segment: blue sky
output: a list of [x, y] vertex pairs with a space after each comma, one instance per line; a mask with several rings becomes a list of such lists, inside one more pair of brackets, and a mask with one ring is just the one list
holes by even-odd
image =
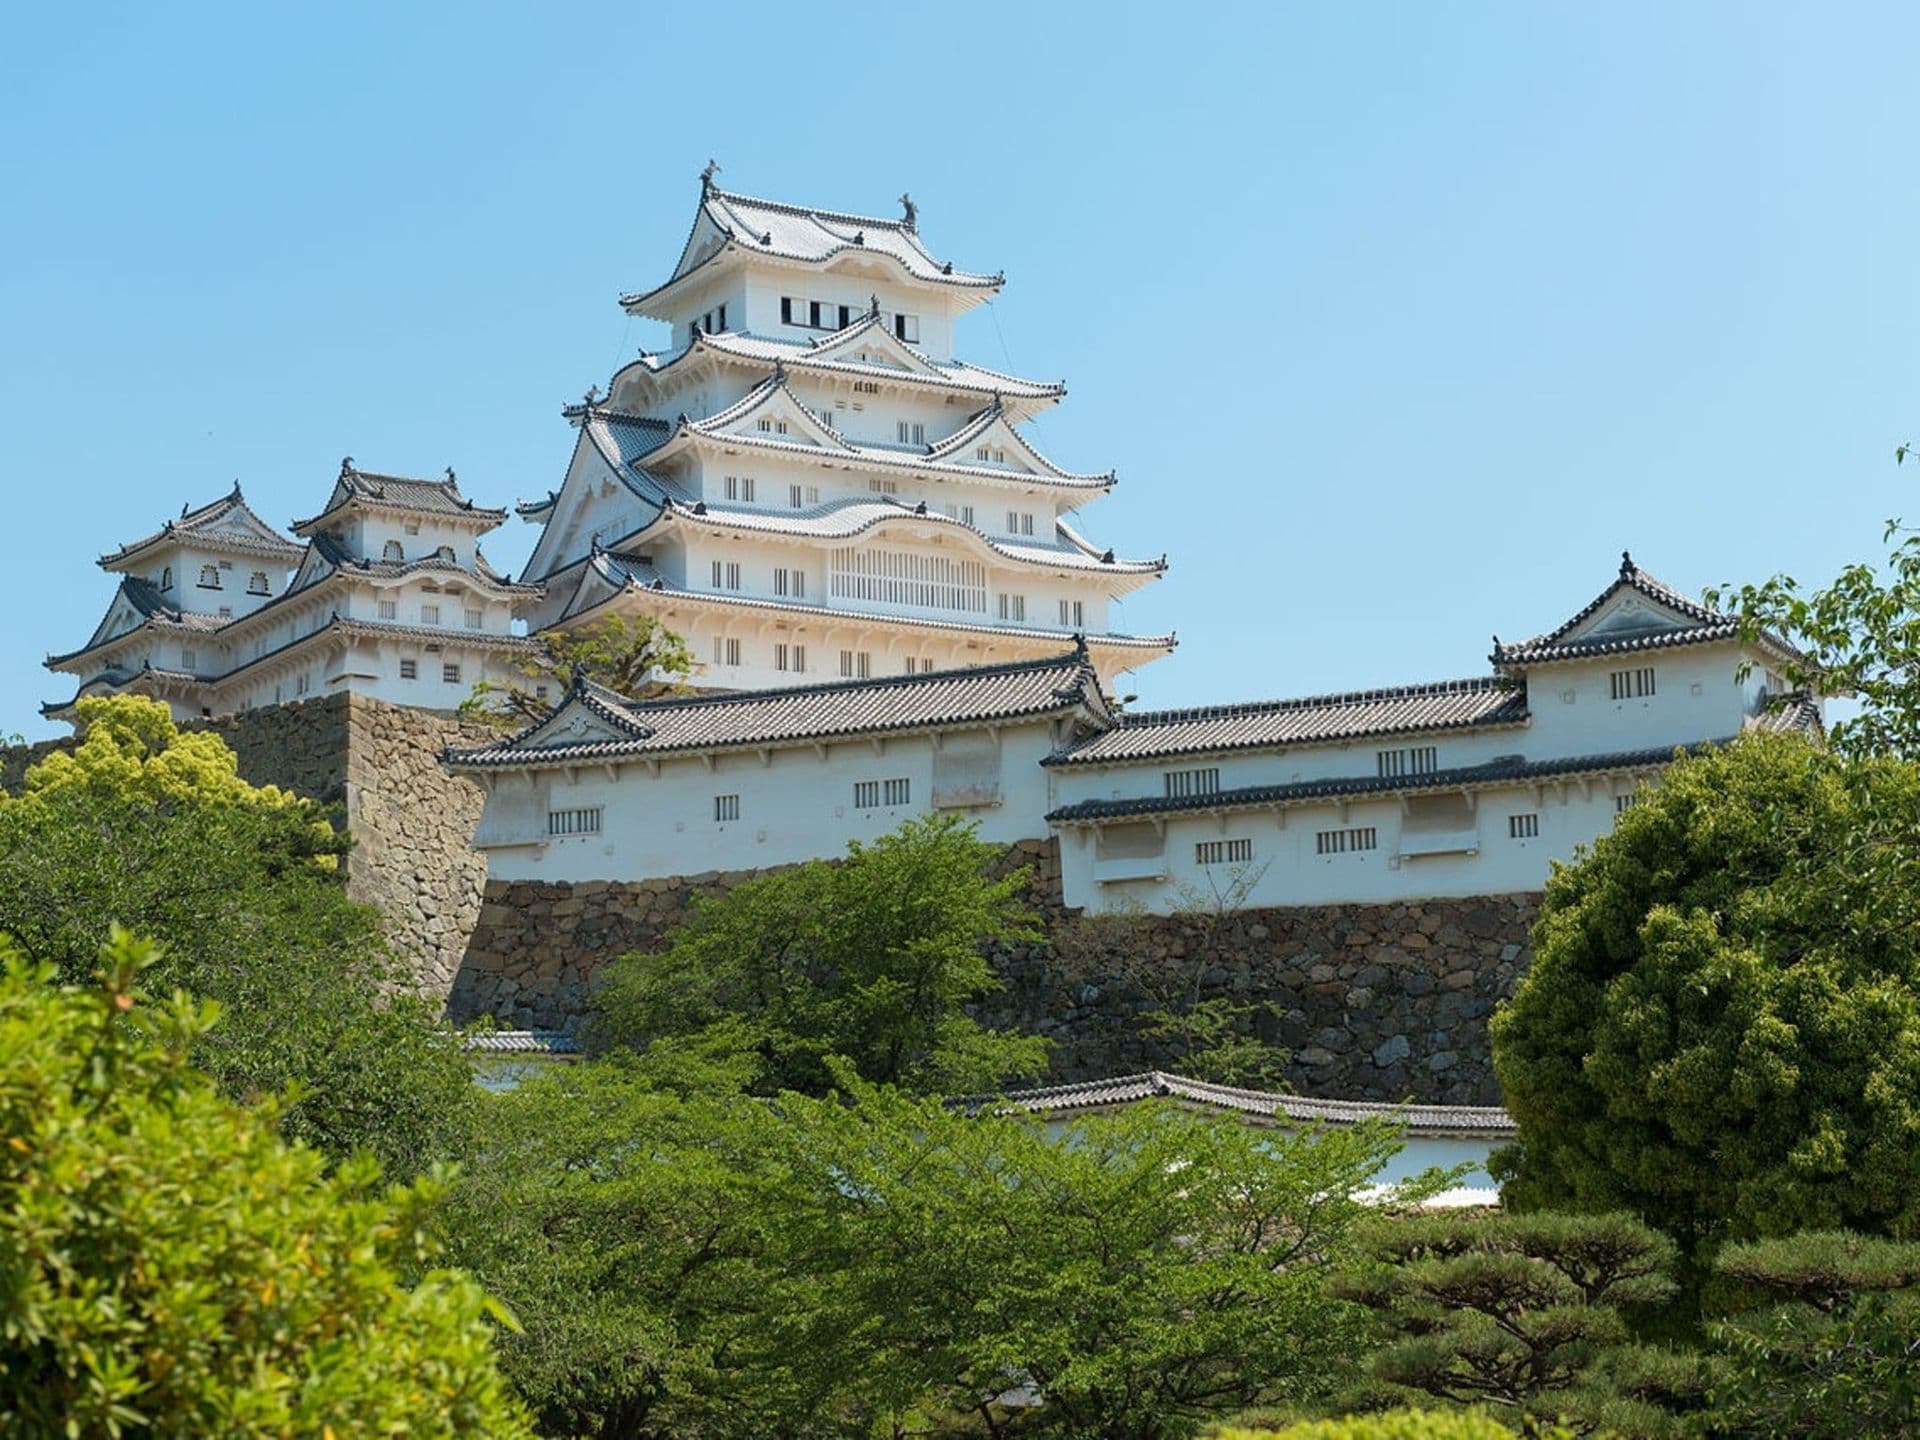
[[[572, 437], [557, 409], [660, 334], [618, 311], [615, 295], [663, 279], [687, 230], [701, 166], [715, 156], [733, 189], [884, 214], [910, 189], [935, 252], [1010, 277], [1002, 298], [963, 321], [963, 355], [1072, 387], [1034, 436], [1063, 465], [1120, 471], [1119, 489], [1082, 515], [1087, 534], [1128, 554], [1170, 553], [1171, 575], [1125, 604], [1128, 629], [1180, 632], [1179, 653], [1133, 677], [1143, 705], [1177, 705], [1481, 673], [1490, 637], [1547, 629], [1607, 582], [1623, 549], [1683, 588], [1786, 570], [1809, 580], [1874, 551], [1885, 517], [1920, 512], [1893, 446], [1920, 434], [1916, 389], [1920, 10], [1902, 6], [1630, 5], [1032, 6], [423, 6], [31, 6], [12, 17], [0, 65], [0, 480], [11, 503], [0, 558], [0, 732], [47, 733], [35, 707], [70, 683], [38, 662], [85, 639], [112, 591], [94, 556], [240, 481], [269, 520], [311, 513], [345, 453], [366, 467], [434, 475], [450, 463], [483, 502], [541, 495], [560, 478]], [[496, 563], [519, 563], [535, 533], [516, 522], [489, 545]]]

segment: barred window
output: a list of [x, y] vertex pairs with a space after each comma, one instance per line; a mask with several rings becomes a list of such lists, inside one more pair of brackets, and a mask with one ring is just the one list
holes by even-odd
[[904, 806], [910, 803], [911, 780], [906, 777], [854, 782], [854, 804], [856, 809], [876, 809], [884, 805], [888, 807]]
[[1639, 803], [1640, 796], [1636, 793], [1619, 794], [1614, 797], [1615, 814], [1621, 814], [1632, 808]]
[[783, 642], [775, 644], [775, 670], [804, 673], [806, 668], [806, 651], [804, 645]]
[[484, 614], [481, 609], [467, 608], [464, 612], [464, 621], [467, 628], [476, 630], [482, 628], [484, 620]]
[[740, 819], [740, 795], [736, 793], [714, 796], [714, 819], [717, 824]]
[[856, 809], [868, 809], [877, 808], [879, 804], [879, 781], [859, 781], [854, 784], [854, 805]]
[[401, 679], [412, 680], [417, 678], [417, 660], [412, 658], [404, 658], [399, 661], [399, 674]]
[[549, 811], [549, 835], [555, 837], [594, 834], [601, 833], [603, 809], [598, 806], [555, 810]]
[[377, 615], [380, 620], [397, 620], [397, 600], [378, 600], [377, 605]]
[[869, 678], [871, 674], [871, 652], [843, 650], [839, 652], [839, 671], [842, 678]]
[[440, 605], [436, 604], [423, 604], [420, 608], [420, 618], [422, 623], [428, 625], [439, 625], [441, 617]]
[[1240, 838], [1233, 839], [1197, 842], [1196, 847], [1196, 862], [1204, 866], [1250, 862], [1252, 858], [1252, 839]]
[[1509, 815], [1509, 837], [1515, 839], [1536, 838], [1539, 832], [1537, 812]]
[[1634, 669], [1610, 672], [1610, 699], [1620, 700], [1652, 696], [1655, 692], [1655, 670], [1651, 667], [1642, 667]]
[[1170, 798], [1189, 798], [1195, 796], [1217, 793], [1220, 788], [1218, 767], [1210, 767], [1198, 769], [1164, 772], [1163, 776], [1165, 797]]
[[1427, 746], [1377, 751], [1377, 774], [1384, 778], [1395, 778], [1414, 775], [1432, 774], [1437, 768], [1437, 747]]
[[715, 637], [713, 647], [714, 665], [739, 666], [742, 662], [742, 641], [736, 637]]
[[1377, 849], [1377, 832], [1375, 827], [1354, 827], [1316, 832], [1316, 853], [1322, 855], [1339, 854]]
[[255, 595], [266, 595], [270, 593], [270, 584], [268, 574], [263, 571], [253, 571], [250, 576], [248, 588], [248, 593]]
[[461, 680], [461, 665], [456, 662], [447, 662], [442, 665], [443, 683], [458, 684]]
[[910, 803], [910, 780], [906, 778], [894, 778], [883, 781], [883, 803], [888, 806], [903, 806]]

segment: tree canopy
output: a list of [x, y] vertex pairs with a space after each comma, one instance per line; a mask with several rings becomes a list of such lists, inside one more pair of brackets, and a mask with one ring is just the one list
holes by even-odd
[[459, 708], [462, 715], [506, 728], [529, 724], [545, 718], [577, 674], [627, 699], [640, 700], [680, 692], [700, 667], [682, 639], [649, 615], [609, 616], [575, 630], [541, 632], [542, 651], [518, 664], [521, 679], [503, 684], [481, 680]]
[[383, 1189], [376, 1163], [362, 1156], [329, 1172], [321, 1155], [279, 1139], [272, 1102], [246, 1108], [219, 1096], [186, 1056], [217, 1016], [217, 1007], [182, 996], [151, 1003], [137, 985], [156, 957], [152, 945], [116, 931], [104, 947], [93, 986], [56, 988], [51, 964], [30, 964], [9, 950], [0, 961], [0, 1284], [0, 1431], [25, 1437], [354, 1435], [511, 1437], [532, 1435], [490, 1358], [487, 1298], [470, 1280], [441, 1270], [404, 1282], [433, 1260], [423, 1221], [444, 1187], [434, 1179]]
[[1909, 1232], [1920, 1219], [1920, 930], [1913, 922], [1916, 825], [1920, 825], [1920, 770], [1897, 760], [1848, 760], [1791, 737], [1755, 737], [1673, 765], [1655, 790], [1547, 885], [1529, 975], [1491, 1024], [1495, 1069], [1519, 1134], [1518, 1148], [1495, 1156], [1510, 1204], [1630, 1210], [1701, 1256], [1726, 1240], [1836, 1227]]
[[234, 754], [216, 734], [179, 731], [163, 706], [141, 697], [80, 701], [81, 738], [71, 753], [56, 752], [28, 771], [21, 796], [0, 796], [0, 931], [67, 981], [83, 980], [115, 921], [153, 937], [166, 947], [152, 983], [222, 1002], [226, 1022], [198, 1040], [197, 1062], [237, 1099], [299, 1087], [282, 1116], [286, 1132], [340, 1157], [366, 1146], [396, 1175], [414, 1175], [448, 1151], [471, 1097], [471, 1077], [453, 1035], [421, 1004], [398, 992], [406, 977], [387, 947], [376, 911], [347, 899], [337, 866], [348, 844], [313, 802], [240, 779]]
[[1001, 851], [979, 840], [973, 827], [950, 816], [925, 816], [868, 844], [853, 842], [842, 862], [814, 861], [756, 877], [720, 896], [705, 899], [663, 953], [627, 956], [610, 967], [589, 1035], [596, 1044], [643, 1049], [662, 1042], [745, 1058], [756, 1068], [755, 1091], [823, 1093], [830, 1085], [829, 1057], [845, 1057], [865, 1079], [938, 1095], [983, 1090], [1041, 1071], [1045, 1046], [1038, 1038], [988, 1030], [967, 1014], [963, 1005], [1000, 987], [981, 946], [1037, 939], [1032, 917], [1020, 904], [1026, 873], [989, 874]]

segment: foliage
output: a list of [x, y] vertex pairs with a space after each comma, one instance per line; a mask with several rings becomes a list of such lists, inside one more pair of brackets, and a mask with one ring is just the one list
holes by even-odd
[[708, 1440], [843, 1435], [1177, 1437], [1254, 1401], [1315, 1394], [1358, 1332], [1359, 1313], [1324, 1298], [1324, 1275], [1347, 1255], [1361, 1207], [1353, 1198], [1398, 1142], [1385, 1127], [1297, 1138], [1160, 1107], [1082, 1121], [1061, 1137], [1028, 1116], [964, 1112], [851, 1079], [843, 1096], [748, 1098], [654, 1053], [585, 1061], [491, 1101], [447, 1216], [453, 1254], [511, 1306], [525, 1329], [502, 1343], [502, 1363], [550, 1433]]
[[[1325, 1297], [1327, 1271], [1347, 1257], [1364, 1205], [1353, 1198], [1398, 1145], [1390, 1129], [1369, 1125], [1315, 1135], [1286, 1134], [1152, 1104], [1055, 1128], [1026, 1115], [972, 1114], [855, 1083], [852, 1103], [784, 1098], [793, 1171], [813, 1197], [809, 1212], [784, 1229], [813, 1274], [835, 1278], [822, 1289], [813, 1321], [821, 1345], [845, 1345], [866, 1356], [856, 1375], [875, 1414], [908, 1431], [1145, 1440], [1182, 1436], [1249, 1404], [1314, 1395], [1357, 1337], [1357, 1313]], [[956, 1417], [926, 1429], [928, 1415]]]
[[1727, 1374], [1713, 1389], [1710, 1434], [1735, 1436], [1920, 1436], [1920, 1245], [1833, 1231], [1729, 1246], [1716, 1258], [1716, 1271], [1772, 1302], [1709, 1327], [1709, 1337], [1724, 1357]]
[[1920, 771], [1900, 761], [1849, 761], [1788, 737], [1757, 737], [1672, 765], [1661, 784], [1585, 854], [1549, 879], [1528, 977], [1491, 1024], [1495, 1068], [1520, 1144], [1493, 1157], [1511, 1205], [1631, 1210], [1702, 1259], [1721, 1241], [1837, 1226], [1904, 1234], [1920, 1220], [1913, 1156], [1920, 1151], [1920, 982], [1911, 865], [1920, 813]]
[[815, 861], [754, 878], [721, 897], [704, 900], [663, 954], [627, 956], [610, 967], [590, 1035], [596, 1044], [644, 1048], [661, 1040], [755, 1060], [757, 1093], [822, 1092], [829, 1086], [828, 1056], [845, 1056], [866, 1079], [935, 1094], [990, 1089], [1043, 1068], [1043, 1041], [985, 1029], [961, 1008], [1000, 985], [980, 947], [1038, 939], [1032, 918], [1019, 904], [1025, 870], [992, 879], [987, 871], [1000, 852], [951, 815], [915, 818], [869, 845], [853, 842], [845, 862]]
[[282, 1116], [285, 1132], [340, 1157], [370, 1147], [393, 1176], [415, 1175], [448, 1150], [471, 1095], [471, 1079], [453, 1036], [419, 1003], [387, 992], [402, 978], [382, 939], [376, 912], [347, 900], [333, 861], [346, 847], [316, 804], [241, 780], [232, 751], [212, 733], [179, 733], [164, 706], [137, 696], [80, 702], [83, 736], [71, 754], [56, 752], [28, 772], [22, 797], [0, 797], [0, 926], [31, 959], [51, 963], [64, 981], [84, 979], [115, 920], [161, 941], [167, 949], [152, 983], [219, 1000], [228, 1018], [199, 1042], [194, 1060], [237, 1099], [297, 1087]]
[[1577, 1415], [1586, 1429], [1603, 1424], [1636, 1433], [1665, 1433], [1666, 1415], [1623, 1389], [1606, 1365], [1628, 1338], [1626, 1311], [1663, 1303], [1676, 1289], [1668, 1274], [1676, 1252], [1671, 1241], [1629, 1216], [1466, 1214], [1443, 1212], [1383, 1219], [1367, 1230], [1364, 1245], [1373, 1265], [1346, 1278], [1338, 1293], [1375, 1311], [1386, 1344], [1371, 1357], [1370, 1369], [1389, 1394], [1488, 1406], [1500, 1413], [1544, 1419]]
[[572, 632], [548, 631], [541, 633], [542, 651], [516, 665], [523, 680], [503, 685], [482, 679], [458, 708], [463, 717], [514, 729], [544, 719], [555, 705], [539, 693], [564, 694], [577, 674], [627, 699], [643, 700], [681, 692], [699, 667], [683, 639], [646, 614], [628, 617], [610, 616]]
[[188, 1045], [212, 1023], [218, 1008], [181, 997], [153, 1006], [134, 988], [155, 949], [116, 930], [102, 952], [103, 973], [91, 990], [53, 988], [51, 966], [7, 955], [0, 987], [0, 1253], [0, 1431], [25, 1437], [367, 1435], [511, 1437], [530, 1434], [490, 1360], [486, 1297], [469, 1279], [435, 1270], [409, 1290], [398, 1277], [431, 1259], [421, 1220], [442, 1187], [436, 1179], [382, 1191], [375, 1163], [363, 1157], [327, 1174], [321, 1157], [276, 1136], [273, 1105], [245, 1109], [221, 1097], [185, 1060]]
[[[1228, 1429], [1211, 1434], [1208, 1440], [1512, 1440], [1514, 1431], [1485, 1413], [1400, 1409], [1372, 1415], [1300, 1423], [1275, 1431]], [[1559, 1426], [1529, 1428], [1528, 1433], [1540, 1440], [1572, 1440], [1572, 1432]]]
[[487, 1100], [472, 1152], [442, 1218], [456, 1262], [481, 1275], [523, 1323], [499, 1344], [501, 1364], [547, 1434], [613, 1437], [804, 1435], [808, 1416], [828, 1410], [834, 1379], [794, 1345], [791, 1331], [812, 1301], [812, 1282], [783, 1268], [781, 1227], [797, 1206], [795, 1193], [771, 1158], [763, 1103], [719, 1088], [664, 1089], [648, 1063], [618, 1058], [568, 1065]]
[[[1053, 945], [1071, 971], [1093, 984], [1120, 984], [1139, 992], [1149, 1002], [1136, 1013], [1139, 1037], [1162, 1044], [1169, 1054], [1168, 1066], [1189, 1077], [1215, 1083], [1277, 1090], [1284, 1088], [1289, 1051], [1258, 1038], [1258, 1022], [1277, 1013], [1274, 1003], [1233, 994], [1206, 994], [1210, 976], [1240, 961], [1232, 927], [1267, 867], [1263, 864], [1208, 870], [1205, 887], [1184, 882], [1174, 889], [1172, 917], [1162, 921], [1137, 900], [1098, 914], [1081, 915], [1056, 930]], [[1170, 957], [1148, 939], [1168, 926], [1179, 929], [1186, 943], [1180, 954]]]
[[1850, 695], [1860, 702], [1859, 714], [1833, 721], [1828, 740], [1840, 752], [1856, 755], [1894, 755], [1920, 761], [1920, 534], [1889, 519], [1882, 538], [1890, 550], [1882, 567], [1862, 562], [1847, 567], [1828, 586], [1806, 593], [1792, 576], [1777, 575], [1763, 582], [1708, 593], [1708, 602], [1727, 607], [1740, 619], [1743, 634], [1751, 643], [1770, 633], [1798, 648], [1798, 656], [1779, 658], [1781, 672], [1790, 684], [1829, 695]]

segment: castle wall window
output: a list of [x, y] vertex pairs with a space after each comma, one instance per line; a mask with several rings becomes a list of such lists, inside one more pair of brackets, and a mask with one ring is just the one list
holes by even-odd
[[711, 564], [712, 586], [717, 589], [740, 590], [742, 582], [741, 563], [715, 560]]
[[817, 486], [793, 484], [789, 486], [789, 506], [796, 509], [818, 504], [820, 500], [820, 492]]
[[904, 658], [903, 667], [903, 673], [909, 675], [917, 673], [931, 673], [934, 667], [932, 658], [917, 658], [909, 656]]
[[738, 667], [742, 662], [742, 641], [736, 637], [715, 637], [713, 651], [715, 664]]
[[1059, 603], [1060, 624], [1077, 630], [1083, 628], [1085, 621], [1083, 601], [1061, 599]]
[[377, 601], [377, 615], [379, 619], [391, 621], [397, 619], [397, 601], [383, 599]]
[[477, 630], [483, 627], [484, 615], [482, 610], [469, 608], [464, 610], [464, 622], [467, 628]]
[[1030, 536], [1034, 534], [1034, 515], [1030, 512], [1007, 511], [1007, 533]]
[[723, 823], [740, 819], [740, 794], [715, 795], [713, 807], [715, 823]]
[[981, 614], [986, 613], [987, 573], [984, 564], [974, 560], [870, 547], [832, 550], [829, 560], [830, 593], [836, 598]]
[[1377, 828], [1370, 827], [1355, 827], [1315, 832], [1316, 853], [1322, 856], [1376, 850], [1377, 846]]
[[192, 649], [181, 649], [181, 661], [183, 669], [191, 672], [197, 669], [197, 651]]
[[724, 492], [726, 500], [750, 503], [755, 502], [756, 484], [754, 477], [744, 477], [728, 475], [724, 479]]
[[417, 679], [417, 660], [412, 658], [404, 658], [399, 661], [399, 677], [404, 680], [412, 680]]
[[900, 807], [910, 804], [911, 779], [904, 777], [883, 780], [863, 781], [856, 782], [854, 786], [854, 805], [856, 809], [870, 810], [884, 807]]
[[775, 667], [778, 671], [798, 673], [804, 673], [806, 669], [806, 650], [804, 645], [783, 642], [775, 645]]
[[451, 546], [441, 544], [434, 552], [435, 558], [448, 564], [457, 564], [455, 552]]
[[898, 494], [898, 481], [891, 479], [884, 479], [876, 477], [870, 477], [868, 481], [868, 487], [871, 492], [890, 495]]
[[776, 567], [773, 572], [773, 593], [778, 597], [804, 598], [805, 593], [805, 571], [797, 568]]
[[1655, 670], [1651, 667], [1642, 667], [1634, 669], [1610, 672], [1610, 698], [1615, 701], [1652, 696], [1655, 692]]
[[443, 683], [452, 684], [457, 684], [461, 682], [461, 665], [456, 662], [445, 662], [442, 666], [442, 673]]
[[303, 672], [295, 677], [294, 692], [296, 696], [304, 696], [309, 692], [310, 684], [310, 676], [308, 672]]
[[173, 584], [173, 573], [170, 566], [163, 568], [160, 578], [159, 587], [163, 592], [171, 589]]
[[441, 621], [440, 605], [436, 604], [423, 604], [420, 608], [420, 618], [422, 623], [428, 625], [439, 625]]
[[1245, 838], [1197, 842], [1196, 847], [1196, 862], [1202, 866], [1247, 863], [1252, 861], [1252, 840]]
[[409, 536], [418, 536], [420, 533], [420, 526], [418, 522], [408, 522], [404, 524], [404, 533]]
[[839, 671], [842, 678], [869, 678], [871, 674], [871, 653], [864, 651], [840, 650], [839, 655]]
[[1537, 838], [1539, 831], [1537, 812], [1509, 815], [1509, 836], [1513, 839], [1522, 839]]
[[394, 563], [404, 563], [404, 550], [402, 544], [397, 540], [387, 540], [383, 547], [382, 556], [383, 562]]
[[1011, 595], [1002, 593], [997, 596], [997, 615], [999, 619], [1007, 621], [1024, 622], [1026, 618], [1026, 598], [1022, 595]]
[[949, 518], [955, 519], [970, 527], [975, 525], [975, 508], [971, 505], [964, 505], [952, 503], [948, 503], [942, 506], [944, 514]]
[[1636, 793], [1617, 794], [1614, 798], [1614, 806], [1616, 815], [1624, 813], [1639, 803], [1640, 796]]
[[[855, 381], [853, 387], [855, 394], [879, 395], [880, 389], [878, 382], [870, 381]], [[868, 358], [864, 353], [860, 358], [864, 361]], [[861, 407], [856, 403], [856, 409]]]
[[925, 427], [923, 422], [913, 422], [902, 420], [897, 422], [897, 431], [898, 443], [904, 444], [925, 445]]
[[1391, 778], [1429, 774], [1437, 770], [1437, 747], [1427, 746], [1377, 751], [1377, 773], [1380, 778]]
[[894, 332], [897, 338], [908, 343], [918, 343], [920, 334], [917, 315], [897, 313], [894, 316]]
[[553, 837], [599, 834], [602, 830], [603, 808], [598, 806], [553, 810], [548, 813], [548, 834]]
[[201, 567], [199, 574], [198, 586], [201, 588], [222, 589], [221, 577], [217, 566], [209, 564]]
[[265, 595], [270, 594], [270, 584], [268, 574], [262, 571], [253, 571], [250, 576], [247, 593], [255, 595]]
[[1217, 766], [1177, 771], [1163, 772], [1164, 795], [1168, 798], [1184, 798], [1217, 793], [1220, 788], [1220, 773]]

